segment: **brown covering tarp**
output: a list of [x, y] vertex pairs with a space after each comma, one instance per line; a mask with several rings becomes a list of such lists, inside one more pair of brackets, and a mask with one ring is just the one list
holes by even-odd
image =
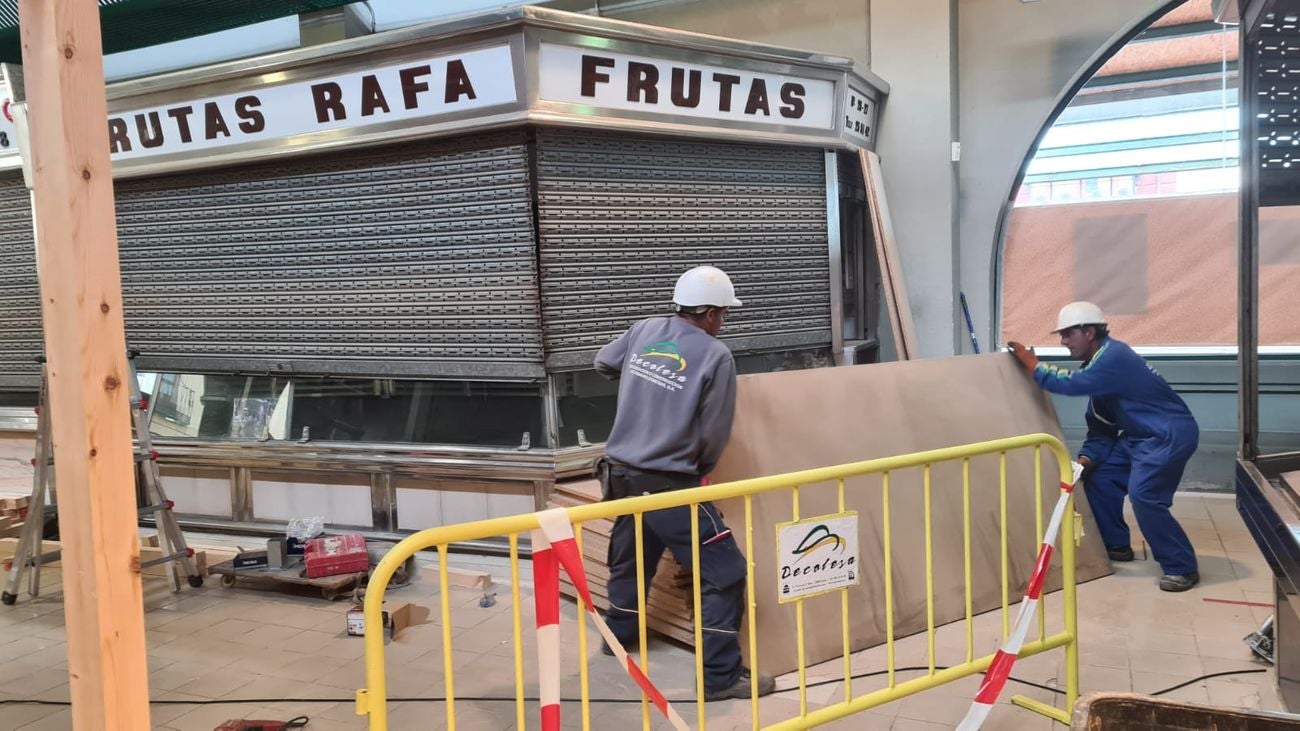
[[[712, 477], [718, 483], [1041, 432], [1062, 436], [1050, 402], [1006, 353], [741, 376], [733, 437]], [[753, 538], [761, 670], [780, 674], [797, 668], [794, 604], [780, 605], [774, 568], [776, 525], [792, 519], [790, 491], [782, 490], [753, 497]], [[902, 636], [926, 629], [926, 604], [922, 470], [910, 469], [891, 475], [891, 516], [895, 635]], [[885, 625], [881, 478], [872, 475], [847, 481], [847, 508], [858, 511], [862, 583], [851, 591], [851, 644], [855, 651], [885, 642]], [[963, 534], [961, 464], [937, 464], [932, 473], [932, 526], [936, 624], [964, 618]], [[999, 457], [993, 454], [970, 461], [974, 608], [977, 613], [1000, 607]], [[1007, 455], [1007, 488], [1012, 604], [1018, 603], [1040, 544], [1034, 521], [1033, 449]], [[806, 658], [810, 665], [842, 655], [840, 596], [834, 594], [805, 600]], [[1111, 569], [1080, 492], [1080, 509], [1085, 515], [1085, 535], [1077, 560], [1079, 582], [1106, 575]], [[837, 512], [834, 485], [812, 485], [800, 489], [800, 515], [805, 518]], [[1060, 491], [1056, 461], [1044, 450], [1042, 462], [1042, 504], [1045, 521]], [[719, 505], [743, 550], [745, 543], [744, 502], [732, 499]], [[1049, 580], [1049, 590], [1060, 586], [1059, 553]]]

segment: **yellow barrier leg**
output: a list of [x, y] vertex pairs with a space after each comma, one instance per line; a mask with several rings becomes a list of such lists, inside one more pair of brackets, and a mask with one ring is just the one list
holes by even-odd
[[518, 533], [511, 533], [509, 537], [511, 580], [512, 617], [514, 648], [515, 683], [516, 699], [516, 725], [518, 731], [525, 731], [525, 710], [522, 627], [520, 604], [520, 587], [518, 541]]
[[[634, 524], [638, 619], [638, 635], [640, 666], [643, 673], [648, 674], [647, 634], [646, 607], [647, 601], [645, 579], [646, 571], [644, 550], [643, 513], [639, 512], [633, 514]], [[648, 696], [642, 691], [641, 700], [643, 731], [650, 731], [651, 723]]]
[[448, 544], [437, 545], [439, 564], [439, 583], [443, 644], [445, 695], [445, 706], [448, 731], [455, 731], [456, 723], [454, 681], [454, 672], [449, 595], [448, 564]]
[[703, 649], [701, 568], [699, 524], [699, 517], [700, 506], [693, 503], [691, 523], [692, 574], [693, 624], [695, 645], [693, 651], [695, 661], [698, 727], [699, 731], [704, 731], [706, 722], [705, 717]]
[[[1066, 693], [1066, 706], [1063, 710], [1024, 696], [1013, 696], [1010, 701], [1015, 705], [1048, 717], [1067, 725], [1071, 724], [1073, 709], [1079, 694], [1077, 615], [1077, 595], [1075, 557], [1075, 544], [1074, 501], [1072, 493], [1067, 501], [1059, 539], [1061, 548], [1063, 585], [1062, 589], [1065, 627], [1064, 636]], [[1068, 484], [1073, 478], [1068, 456], [1057, 449], [1053, 449], [1060, 463], [1062, 484]], [[1039, 447], [1035, 447], [1036, 466]], [[1040, 636], [1042, 632], [1042, 615], [1040, 615]]]
[[1051, 705], [1023, 696], [1013, 696], [1010, 701], [1015, 705], [1053, 719], [1063, 724], [1069, 725], [1071, 722], [1070, 714]]
[[[1072, 638], [1065, 651], [1067, 690], [1066, 702], [1067, 710], [1071, 713], [1079, 695], [1077, 600], [1075, 541], [1074, 521], [1070, 519], [1074, 514], [1074, 500], [1072, 495], [1067, 501], [1066, 518], [1063, 522], [1062, 553], [1065, 632]], [[1063, 466], [1063, 471], [1070, 469], [1068, 463]]]
[[890, 510], [890, 472], [885, 472], [882, 477], [882, 517], [884, 548], [885, 594], [886, 614], [886, 634], [888, 681], [888, 687], [892, 689], [896, 686], [895, 669], [894, 626], [892, 567], [892, 544]]
[[[757, 677], [759, 671], [757, 641], [757, 606], [754, 576], [753, 522], [752, 495], [744, 495], [746, 535], [746, 556], [749, 646], [751, 677]], [[754, 731], [758, 731], [760, 727], [758, 707], [757, 683], [751, 683], [751, 718]]]
[[[850, 607], [848, 588], [840, 590], [841, 603], [843, 660], [843, 666], [845, 690], [845, 702], [851, 701], [853, 696], [852, 683], [851, 654]], [[844, 479], [838, 480], [837, 491], [839, 512], [843, 514], [846, 510], [845, 489]]]

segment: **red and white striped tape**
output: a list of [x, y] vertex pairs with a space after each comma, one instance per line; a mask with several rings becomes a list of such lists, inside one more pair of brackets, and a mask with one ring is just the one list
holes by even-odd
[[1040, 600], [1051, 557], [1061, 523], [1064, 518], [1069, 498], [1082, 471], [1081, 465], [1072, 462], [1074, 483], [1061, 485], [1062, 491], [1045, 532], [1036, 563], [1012, 631], [992, 660], [983, 681], [967, 714], [958, 727], [956, 731], [977, 731], [990, 713], [1009, 677], [1012, 668], [1029, 630], [1036, 607]]
[[572, 525], [564, 509], [558, 508], [538, 513], [540, 529], [532, 532], [534, 585], [537, 628], [541, 719], [543, 731], [560, 731], [560, 676], [561, 672], [559, 628], [559, 568], [563, 567], [593, 620], [598, 631], [628, 674], [677, 731], [689, 731], [687, 724], [629, 655], [599, 614], [595, 611], [582, 560], [575, 541]]

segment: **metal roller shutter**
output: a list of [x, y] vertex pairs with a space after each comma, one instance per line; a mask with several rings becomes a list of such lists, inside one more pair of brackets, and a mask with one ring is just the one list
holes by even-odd
[[638, 319], [669, 312], [671, 288], [680, 272], [699, 264], [717, 265], [729, 273], [746, 305], [733, 311], [721, 336], [737, 351], [828, 345], [832, 342], [824, 155], [821, 150], [640, 137], [586, 131], [539, 129], [537, 174], [541, 283], [548, 368], [571, 368], [589, 365], [593, 352]]
[[30, 196], [20, 173], [0, 177], [0, 261], [3, 265], [0, 269], [0, 388], [34, 388], [40, 381], [40, 368], [34, 359], [43, 352], [43, 341]]
[[273, 370], [309, 373], [474, 378], [542, 376], [542, 354], [528, 160], [523, 132], [325, 154], [277, 163], [121, 181], [115, 186], [128, 340], [143, 352], [141, 367], [183, 370]]

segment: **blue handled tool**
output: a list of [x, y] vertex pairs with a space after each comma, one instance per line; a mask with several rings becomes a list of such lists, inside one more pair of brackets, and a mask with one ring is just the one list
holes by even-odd
[[959, 295], [962, 309], [968, 329], [969, 334], [975, 354], [979, 354], [980, 350], [967, 303], [964, 292], [960, 292]]

